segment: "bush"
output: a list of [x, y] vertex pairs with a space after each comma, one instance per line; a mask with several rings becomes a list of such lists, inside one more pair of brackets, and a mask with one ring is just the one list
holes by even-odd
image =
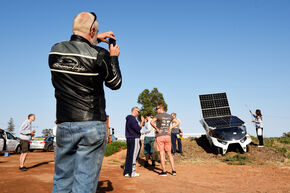
[[283, 133], [283, 136], [282, 137], [290, 138], [290, 132], [286, 132], [288, 133]]
[[109, 144], [107, 144], [105, 154], [105, 156], [109, 156], [115, 153], [120, 151], [120, 150], [128, 148], [126, 146], [126, 142], [116, 141], [115, 141]]

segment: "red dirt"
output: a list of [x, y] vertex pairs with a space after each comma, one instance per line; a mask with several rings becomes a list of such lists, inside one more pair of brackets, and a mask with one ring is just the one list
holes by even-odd
[[[209, 193], [213, 192], [226, 193], [244, 192], [251, 193], [290, 193], [290, 167], [283, 165], [245, 165], [241, 166], [235, 165], [227, 165], [221, 162], [180, 163], [176, 164], [177, 176], [168, 175], [167, 177], [159, 177], [157, 173], [161, 170], [159, 163], [154, 170], [149, 170], [138, 164], [137, 171], [142, 176], [134, 178], [127, 178], [122, 176], [123, 171], [121, 167], [124, 161], [126, 150], [123, 151], [109, 157], [105, 157], [99, 181], [98, 192], [135, 193], [158, 192], [175, 192], [173, 193], [188, 192]], [[33, 152], [28, 155], [26, 163], [26, 167], [31, 167], [28, 171], [24, 172], [18, 170], [18, 163], [19, 155], [11, 155], [8, 157], [0, 156], [0, 193], [44, 193], [51, 192], [52, 188], [54, 164], [53, 159], [53, 152]], [[171, 172], [170, 165], [166, 164], [167, 171]]]

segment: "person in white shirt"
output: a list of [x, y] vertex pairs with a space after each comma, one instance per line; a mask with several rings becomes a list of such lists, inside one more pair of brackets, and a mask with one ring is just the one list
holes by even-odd
[[145, 135], [144, 140], [144, 152], [146, 160], [144, 165], [145, 167], [149, 167], [149, 165], [148, 161], [151, 156], [152, 166], [155, 167], [154, 151], [155, 132], [155, 130], [151, 125], [150, 123], [153, 117], [151, 113], [147, 113], [145, 121], [146, 121], [145, 126], [142, 130], [141, 133]]
[[251, 115], [256, 119], [251, 122], [254, 122], [256, 126], [256, 131], [259, 142], [258, 148], [259, 147], [263, 147], [264, 143], [263, 145], [263, 126], [262, 122], [263, 118], [261, 112], [260, 108], [259, 110], [258, 108], [256, 111], [256, 114], [253, 114], [251, 110], [250, 111]]
[[24, 166], [25, 161], [29, 150], [29, 141], [30, 141], [32, 136], [34, 136], [35, 132], [35, 130], [32, 130], [32, 125], [31, 125], [34, 120], [35, 122], [35, 115], [33, 114], [29, 114], [28, 117], [28, 119], [23, 122], [20, 128], [20, 140], [21, 154], [19, 159], [20, 163], [19, 170], [24, 171], [26, 171], [28, 168]]

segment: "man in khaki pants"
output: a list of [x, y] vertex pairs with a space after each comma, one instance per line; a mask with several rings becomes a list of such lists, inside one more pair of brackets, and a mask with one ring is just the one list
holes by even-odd
[[21, 148], [20, 163], [19, 170], [24, 171], [26, 171], [28, 168], [24, 166], [24, 163], [26, 159], [27, 154], [29, 150], [29, 140], [31, 140], [31, 137], [34, 136], [35, 132], [35, 130], [32, 130], [32, 126], [31, 125], [34, 120], [35, 122], [35, 115], [33, 114], [29, 114], [28, 117], [28, 119], [23, 122], [20, 128], [20, 144]]

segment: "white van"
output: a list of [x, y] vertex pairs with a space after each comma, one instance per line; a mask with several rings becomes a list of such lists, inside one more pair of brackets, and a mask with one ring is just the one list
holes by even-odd
[[[1, 133], [0, 132], [1, 137], [0, 135], [0, 152], [13, 152], [18, 154], [19, 152], [20, 154], [20, 141], [13, 135], [9, 132], [5, 131]], [[6, 141], [6, 150], [4, 150], [4, 138]]]

